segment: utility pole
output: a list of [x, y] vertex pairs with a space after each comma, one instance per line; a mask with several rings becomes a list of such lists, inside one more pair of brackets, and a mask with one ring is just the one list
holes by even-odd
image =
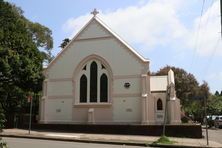
[[29, 135], [31, 131], [31, 125], [32, 119], [31, 121], [32, 117], [32, 106], [33, 100], [32, 96], [29, 96], [28, 100], [30, 103], [30, 110], [29, 123]]
[[205, 117], [206, 131], [206, 135], [207, 145], [209, 145], [208, 132], [208, 123], [207, 119], [208, 121], [207, 116], [207, 99], [204, 95], [204, 107]]
[[165, 106], [164, 119], [163, 127], [163, 131], [162, 135], [165, 136], [165, 132], [167, 119], [167, 106], [170, 93], [170, 88], [171, 87], [167, 86], [166, 97]]

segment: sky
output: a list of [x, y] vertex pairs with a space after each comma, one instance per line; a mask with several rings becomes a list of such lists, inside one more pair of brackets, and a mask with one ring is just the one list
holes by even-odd
[[152, 73], [167, 65], [182, 68], [195, 76], [201, 85], [204, 81], [208, 82], [211, 91], [213, 94], [216, 90], [221, 91], [222, 89], [222, 43], [220, 31], [220, 5], [219, 0], [120, 0], [113, 0], [111, 1], [99, 0], [33, 0], [7, 0], [22, 8], [25, 17], [34, 22], [37, 22], [51, 29], [54, 42], [53, 55], [57, 55], [61, 49], [59, 47], [65, 37], [71, 39], [92, 16], [90, 13], [94, 8], [97, 8], [99, 12], [98, 17], [110, 28], [134, 48], [140, 54], [151, 61], [150, 70]]

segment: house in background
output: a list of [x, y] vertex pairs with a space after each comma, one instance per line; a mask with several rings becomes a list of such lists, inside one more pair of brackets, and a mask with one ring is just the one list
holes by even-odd
[[180, 117], [180, 102], [175, 93], [174, 73], [171, 69], [166, 76], [151, 76], [149, 67], [150, 61], [144, 58], [112, 31], [96, 16], [97, 12], [93, 10], [93, 16], [89, 21], [76, 35], [69, 43], [48, 66], [44, 71], [45, 79], [43, 85], [43, 96], [40, 101], [40, 123], [49, 123], [62, 124], [66, 123], [73, 124], [77, 123], [80, 124], [162, 124], [164, 119], [164, 112], [166, 106], [167, 116], [167, 122], [170, 124], [177, 124], [181, 122]]

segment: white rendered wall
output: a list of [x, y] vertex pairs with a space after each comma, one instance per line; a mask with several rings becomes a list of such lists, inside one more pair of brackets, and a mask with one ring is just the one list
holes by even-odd
[[[123, 78], [121, 79], [115, 79], [113, 84], [114, 94], [140, 94], [141, 96], [141, 78]], [[126, 83], [130, 83], [130, 87], [129, 88], [125, 88], [124, 85]]]
[[83, 30], [83, 32], [76, 38], [79, 39], [91, 38], [106, 37], [111, 35], [111, 34], [101, 26], [94, 20]]
[[150, 87], [151, 91], [166, 91], [168, 83], [168, 77], [166, 76], [150, 76]]
[[72, 95], [72, 81], [59, 81], [57, 82], [48, 82], [47, 91], [48, 89], [48, 96], [61, 96], [68, 95]]
[[46, 121], [53, 122], [51, 121], [58, 122], [70, 122], [72, 119], [72, 103], [73, 99], [64, 99], [60, 98], [58, 99], [47, 99], [46, 104], [46, 110], [45, 108], [46, 116], [45, 121], [48, 122]]
[[106, 59], [107, 62], [111, 65], [112, 69], [114, 75], [130, 75], [141, 74], [141, 73], [145, 66], [145, 64], [143, 65], [139, 62], [138, 62], [134, 59], [134, 55], [130, 55], [129, 52], [114, 39], [110, 38], [106, 38], [108, 39], [99, 40], [95, 40], [79, 41], [73, 43], [70, 48], [67, 49], [64, 53], [48, 71], [49, 77], [52, 78], [72, 78], [75, 67], [85, 58], [90, 55], [95, 54]]
[[141, 108], [141, 98], [137, 97], [129, 97], [123, 98], [125, 97], [122, 97], [118, 98], [114, 98], [113, 103], [113, 118], [114, 122], [125, 123], [125, 122], [134, 123], [140, 123], [141, 121], [141, 115], [142, 117]]
[[[123, 44], [121, 43], [108, 32], [95, 22], [92, 22], [77, 38], [77, 40], [72, 42], [66, 50], [66, 51], [61, 54], [46, 71], [46, 74], [49, 80], [54, 80], [47, 83], [47, 97], [45, 103], [45, 120], [50, 122], [51, 121], [69, 121], [73, 122], [86, 123], [88, 118], [88, 110], [93, 107], [95, 111], [95, 122], [101, 123], [112, 122], [125, 122], [123, 123], [141, 122], [142, 109], [141, 108], [141, 74], [146, 74], [148, 67], [148, 63], [143, 62]], [[80, 90], [75, 87], [79, 87], [78, 80], [74, 80], [80, 77], [74, 76], [74, 72], [81, 61], [91, 55], [97, 55], [103, 58], [110, 65], [113, 79], [109, 82], [113, 84], [111, 90], [112, 101], [110, 105], [102, 106], [94, 105], [78, 106], [74, 105], [76, 92]], [[125, 82], [129, 82], [131, 86], [127, 90], [124, 86]], [[61, 109], [61, 113], [57, 111]]]

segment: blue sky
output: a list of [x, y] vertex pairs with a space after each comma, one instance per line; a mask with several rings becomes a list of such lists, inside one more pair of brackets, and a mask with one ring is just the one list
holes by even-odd
[[26, 0], [8, 0], [11, 2], [22, 8], [26, 17], [32, 21], [41, 23], [51, 29], [53, 33], [54, 45], [53, 54], [56, 55], [61, 49], [58, 47], [64, 38], [72, 38], [75, 34], [91, 17], [90, 12], [96, 7], [100, 12], [98, 16], [113, 30], [118, 34], [142, 55], [151, 60], [151, 71], [156, 71], [165, 66], [168, 65], [179, 67], [184, 69], [188, 72], [193, 73], [200, 83], [204, 80], [208, 82], [210, 88], [213, 93], [217, 90], [222, 91], [222, 44], [220, 36], [220, 27], [219, 0], [205, 0], [202, 16], [201, 15], [203, 0], [121, 0], [123, 1], [115, 0], [110, 1], [94, 0], [61, 0], [38, 0], [34, 1]]

